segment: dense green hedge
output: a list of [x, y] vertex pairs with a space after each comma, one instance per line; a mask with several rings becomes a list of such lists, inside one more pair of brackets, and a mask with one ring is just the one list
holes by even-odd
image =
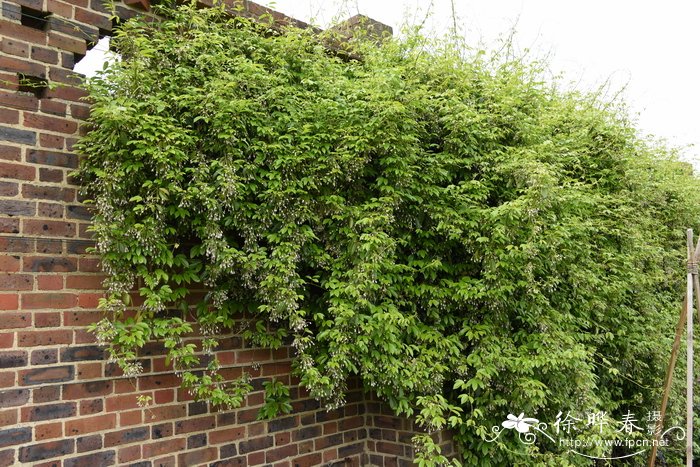
[[[543, 438], [528, 447], [511, 432], [490, 443], [491, 429], [512, 413], [553, 421], [559, 412], [604, 410], [617, 420], [627, 411], [655, 410], [683, 286], [684, 228], [698, 226], [698, 183], [686, 165], [674, 161], [669, 151], [638, 139], [623, 107], [586, 94], [561, 90], [542, 79], [541, 64], [490, 57], [412, 35], [382, 44], [354, 41], [351, 54], [330, 52], [327, 45], [338, 40], [298, 29], [276, 31], [208, 9], [186, 6], [160, 12], [168, 19], [156, 22], [128, 21], [113, 40], [125, 59], [88, 83], [93, 103], [89, 132], [78, 145], [84, 156], [79, 176], [95, 206], [94, 231], [108, 276], [109, 298], [102, 302], [107, 318], [96, 325], [98, 335], [129, 374], [138, 374], [137, 349], [150, 339], [163, 339], [187, 387], [213, 403], [237, 407], [250, 387], [246, 379], [223, 385], [215, 358], [204, 373], [191, 371], [201, 352], [210, 353], [243, 309], [257, 317], [245, 333], [256, 344], [275, 347], [290, 341], [296, 352], [295, 370], [311, 394], [331, 406], [342, 404], [347, 378], [357, 375], [398, 413], [415, 417], [430, 431], [452, 426], [467, 465], [588, 465], [588, 461]], [[289, 410], [286, 389], [273, 383], [262, 417]], [[199, 349], [180, 338], [192, 329], [186, 314], [193, 312], [206, 338]], [[202, 281], [211, 291], [195, 308], [188, 308], [188, 289]], [[137, 285], [146, 303], [128, 314], [129, 291]], [[417, 437], [417, 447], [430, 453], [428, 438]]]

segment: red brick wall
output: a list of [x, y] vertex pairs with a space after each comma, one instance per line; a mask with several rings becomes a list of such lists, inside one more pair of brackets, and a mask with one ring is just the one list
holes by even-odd
[[[103, 278], [97, 258], [84, 253], [92, 243], [87, 232], [90, 214], [80, 202], [69, 172], [78, 165], [78, 156], [71, 152], [81, 120], [89, 113], [71, 71], [76, 60], [86, 52], [86, 45], [111, 30], [112, 23], [100, 0], [0, 0], [0, 465], [98, 466], [119, 464], [136, 466], [197, 465], [225, 466], [404, 465], [411, 464], [410, 423], [386, 414], [379, 404], [366, 398], [357, 386], [350, 392], [347, 406], [329, 413], [293, 386], [294, 414], [265, 423], [254, 420], [262, 402], [261, 383], [272, 376], [289, 383], [289, 348], [273, 351], [247, 347], [238, 336], [229, 336], [221, 347], [220, 357], [231, 377], [249, 371], [256, 389], [239, 410], [219, 411], [192, 400], [166, 365], [158, 343], [144, 349], [142, 363], [147, 375], [137, 379], [124, 378], [105, 357], [85, 327], [101, 317], [96, 308]], [[60, 86], [45, 90], [19, 89], [19, 76], [30, 76]], [[138, 14], [147, 1], [129, 0], [117, 8], [122, 17]], [[151, 396], [154, 402], [146, 408], [137, 405], [137, 395]], [[251, 16], [265, 12], [261, 6], [246, 2]]]

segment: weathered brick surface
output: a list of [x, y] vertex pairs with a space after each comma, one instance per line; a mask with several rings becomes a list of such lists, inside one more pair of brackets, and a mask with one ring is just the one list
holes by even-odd
[[[0, 19], [0, 465], [29, 465], [98, 466], [120, 464], [137, 466], [170, 465], [252, 466], [263, 465], [304, 467], [318, 465], [405, 465], [411, 459], [410, 436], [412, 428], [406, 421], [391, 417], [381, 405], [363, 396], [359, 386], [352, 389], [345, 407], [329, 412], [295, 389], [294, 413], [269, 422], [257, 421], [262, 382], [273, 377], [289, 383], [290, 349], [274, 351], [249, 347], [238, 335], [221, 339], [220, 358], [228, 378], [250, 372], [256, 390], [239, 410], [222, 411], [192, 400], [166, 364], [161, 344], [149, 344], [143, 351], [142, 364], [147, 374], [138, 380], [126, 379], [106, 357], [85, 328], [102, 317], [97, 308], [104, 278], [97, 258], [86, 253], [93, 244], [88, 229], [91, 213], [81, 201], [69, 173], [80, 163], [73, 149], [81, 123], [90, 113], [71, 69], [86, 49], [86, 40], [93, 41], [113, 28], [110, 13], [102, 0], [2, 0]], [[19, 91], [20, 74], [46, 79], [56, 87], [30, 93]], [[22, 25], [22, 6], [34, 9], [47, 18], [44, 29]], [[147, 1], [131, 0], [115, 5], [122, 18], [141, 13]], [[295, 22], [252, 2], [244, 2], [244, 15], [257, 16], [268, 13], [281, 22]], [[150, 396], [154, 402], [148, 407], [139, 407], [137, 396]]]

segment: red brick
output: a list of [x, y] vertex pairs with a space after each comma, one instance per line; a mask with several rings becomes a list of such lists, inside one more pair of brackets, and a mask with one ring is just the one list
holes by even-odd
[[102, 448], [102, 435], [90, 435], [86, 436], [82, 436], [77, 439], [75, 444], [78, 449], [78, 452], [82, 452], [95, 451]]
[[[63, 254], [63, 242], [60, 240], [49, 239], [43, 238], [38, 238], [34, 240], [36, 245], [35, 252], [43, 254]], [[57, 258], [55, 259], [59, 260], [62, 258]]]
[[271, 359], [271, 353], [269, 349], [252, 349], [250, 350], [244, 350], [237, 353], [237, 363], [249, 363], [263, 361]]
[[21, 408], [21, 422], [35, 421], [33, 422], [53, 420], [61, 418], [69, 418], [74, 416], [77, 414], [76, 403], [55, 403], [53, 404], [25, 407]]
[[62, 117], [66, 117], [67, 105], [66, 103], [61, 102], [49, 99], [41, 99], [40, 102], [40, 109], [42, 112]]
[[10, 216], [36, 216], [36, 202], [9, 199], [7, 200], [0, 200], [0, 213]]
[[34, 313], [34, 325], [36, 328], [59, 327], [61, 324], [61, 317], [60, 313], [49, 312], [51, 313]]
[[37, 286], [39, 290], [59, 290], [63, 289], [63, 276], [57, 275], [37, 275], [36, 278]]
[[58, 53], [54, 50], [42, 47], [36, 46], [32, 46], [31, 53], [31, 58], [35, 60], [41, 61], [50, 64], [58, 64]]
[[[74, 452], [75, 444], [73, 440], [58, 440], [21, 447], [18, 451], [18, 458], [22, 465], [26, 465], [41, 460], [49, 459], [66, 455]], [[47, 467], [46, 464], [50, 465], [53, 463], [46, 463], [44, 464], [34, 464], [35, 467]]]
[[74, 344], [93, 344], [96, 342], [96, 338], [94, 334], [85, 329], [75, 329], [74, 332]]
[[40, 440], [51, 439], [58, 438], [63, 436], [63, 428], [61, 422], [55, 422], [35, 426], [34, 432], [35, 434], [35, 440], [39, 441]]
[[275, 446], [282, 446], [290, 443], [291, 441], [291, 433], [289, 432], [282, 432], [280, 433], [276, 433], [275, 436]]
[[137, 427], [108, 433], [105, 435], [104, 442], [105, 447], [111, 447], [124, 444], [131, 444], [135, 442], [141, 442], [150, 438], [150, 427]]
[[206, 431], [214, 428], [216, 424], [215, 422], [215, 418], [212, 414], [211, 416], [209, 416], [178, 421], [175, 424], [176, 434], [179, 434], [197, 432]]
[[58, 362], [58, 349], [36, 349], [31, 352], [31, 361], [30, 359], [32, 365], [43, 365], [54, 364]]
[[64, 216], [64, 205], [57, 203], [38, 203], [38, 217], [46, 217], [58, 219], [62, 219]]
[[0, 123], [9, 124], [19, 124], [19, 111], [17, 110], [4, 108], [0, 108]]
[[33, 279], [31, 275], [7, 273], [0, 273], [0, 290], [8, 291], [13, 290], [17, 291], [32, 290], [33, 284]]
[[102, 364], [98, 362], [91, 363], [82, 363], [77, 366], [77, 374], [79, 380], [84, 380], [102, 378], [103, 374]]
[[0, 333], [0, 349], [3, 349], [12, 348], [14, 344], [14, 333], [12, 332], [8, 332], [4, 333]]
[[86, 41], [70, 37], [54, 32], [48, 32], [48, 45], [66, 51], [77, 53], [82, 55], [86, 54]]
[[78, 168], [78, 159], [77, 155], [69, 153], [48, 151], [32, 148], [27, 151], [26, 160], [30, 163], [55, 166], [69, 168]]
[[12, 425], [16, 425], [18, 421], [18, 409], [11, 409], [9, 410], [0, 411], [0, 427], [8, 426]]
[[156, 375], [146, 376], [139, 378], [138, 384], [139, 390], [145, 391], [146, 390], [160, 389], [164, 388], [177, 387], [180, 385], [180, 380], [172, 374], [168, 374], [164, 375]]
[[17, 179], [30, 181], [35, 179], [35, 171], [34, 167], [18, 164], [14, 164], [10, 163], [0, 162], [0, 177], [5, 178]]
[[69, 312], [64, 312], [64, 316], [63, 318], [65, 326], [81, 326], [79, 327], [87, 326], [96, 322], [100, 320], [104, 316], [102, 312], [96, 311], [71, 311]]
[[266, 462], [270, 463], [275, 462], [288, 457], [296, 456], [298, 453], [298, 446], [295, 444], [288, 445], [272, 449], [268, 449], [266, 452]]
[[151, 426], [152, 439], [158, 439], [167, 438], [173, 436], [173, 424], [169, 422], [161, 423]]
[[322, 457], [321, 453], [313, 453], [304, 456], [295, 458], [291, 463], [296, 467], [309, 467], [316, 466], [322, 464]]
[[105, 381], [100, 381], [68, 384], [63, 386], [63, 400], [68, 400], [100, 397], [113, 393], [113, 382], [109, 380]]
[[13, 55], [21, 57], [28, 57], [29, 53], [29, 44], [9, 37], [5, 37], [0, 40], [0, 51]]
[[62, 150], [65, 146], [65, 137], [56, 135], [42, 133], [39, 137], [39, 143], [42, 148], [57, 149]]
[[74, 71], [58, 67], [50, 67], [49, 74], [49, 81], [56, 83], [60, 83], [66, 85], [79, 86], [82, 82], [80, 78], [78, 77]]
[[63, 293], [48, 292], [44, 293], [38, 293], [22, 294], [22, 309], [52, 309], [71, 308], [77, 306], [77, 297], [75, 294]]
[[44, 32], [5, 20], [0, 20], [0, 33], [4, 36], [13, 37], [37, 44], [44, 44], [46, 38]]
[[[76, 442], [77, 452], [81, 453], [84, 452], [94, 451], [98, 450], [102, 448], [102, 436], [98, 434], [96, 435], [92, 435], [84, 436], [77, 438]], [[96, 465], [100, 465], [99, 463]]]
[[75, 258], [39, 256], [34, 256], [26, 257], [23, 258], [23, 271], [28, 272], [72, 272], [77, 270], [77, 262]]
[[109, 397], [105, 399], [105, 407], [107, 412], [119, 411], [121, 410], [138, 409], [138, 398], [139, 394], [131, 393], [133, 394], [118, 395]]
[[18, 74], [12, 74], [4, 73], [0, 72], [0, 89], [6, 89], [14, 91], [18, 89], [19, 83]]
[[78, 269], [82, 272], [102, 272], [101, 264], [99, 258], [80, 258], [79, 265]]
[[142, 449], [144, 458], [148, 458], [184, 450], [186, 446], [186, 440], [181, 438], [176, 439], [170, 439], [144, 445]]
[[[46, 9], [50, 12], [54, 13], [58, 16], [66, 18], [73, 18], [73, 6], [68, 3], [56, 0], [47, 0], [46, 5]], [[77, 20], [81, 22], [90, 23], [89, 22]]]
[[90, 113], [90, 107], [88, 106], [75, 104], [71, 104], [70, 109], [70, 113], [72, 117], [81, 120], [85, 120], [89, 117]]
[[337, 449], [331, 449], [333, 450], [328, 450], [323, 452], [323, 461], [324, 463], [328, 463], [333, 460], [337, 459], [338, 457]]
[[[74, 151], [74, 146], [78, 143], [79, 139], [75, 137], [66, 137], [65, 141], [66, 143], [66, 150], [70, 151]], [[80, 135], [84, 135], [86, 133], [87, 127], [83, 126], [79, 126], [78, 130]]]
[[[143, 422], [143, 409], [128, 411], [119, 413], [119, 425], [122, 427], [137, 425], [141, 425]], [[146, 423], [149, 423], [149, 420], [146, 420]]]
[[66, 288], [70, 289], [91, 290], [99, 290], [103, 289], [102, 284], [106, 276], [102, 275], [78, 275], [76, 276], [72, 275], [67, 277], [66, 282]]
[[136, 392], [136, 382], [126, 379], [122, 379], [114, 381], [114, 394], [124, 394], [128, 392]]
[[5, 218], [0, 218], [0, 233], [19, 233], [19, 219]]
[[18, 375], [21, 385], [34, 385], [55, 382], [64, 382], [72, 380], [74, 377], [74, 366], [50, 366], [52, 367], [38, 368], [18, 371]]
[[141, 458], [141, 445], [135, 445], [131, 446], [120, 448], [118, 452], [118, 462], [121, 464], [125, 464], [137, 460]]
[[4, 408], [15, 407], [25, 405], [29, 401], [30, 391], [27, 389], [13, 389], [6, 391], [0, 391], [0, 407]]
[[160, 457], [153, 461], [153, 465], [156, 465], [160, 467], [176, 467], [178, 466], [177, 459], [175, 456], [167, 456], [163, 457]]
[[291, 369], [291, 362], [283, 362], [285, 363], [280, 363], [264, 364], [262, 367], [262, 372], [263, 376], [282, 375], [286, 375], [290, 373]]
[[247, 464], [250, 465], [261, 465], [265, 463], [265, 452], [263, 451], [258, 451], [260, 452], [255, 452], [248, 455], [247, 458]]
[[48, 386], [38, 387], [33, 389], [33, 401], [35, 404], [42, 403], [52, 402], [60, 400], [60, 386], [50, 385], [52, 386]]
[[104, 403], [102, 399], [91, 399], [80, 401], [79, 406], [79, 412], [81, 416], [87, 415], [91, 415], [99, 413], [103, 411], [103, 407]]
[[172, 405], [157, 407], [153, 407], [149, 409], [146, 417], [149, 423], [158, 421], [182, 418], [186, 416], [186, 404], [180, 404], [178, 405]]
[[19, 184], [17, 183], [6, 181], [0, 181], [0, 196], [5, 196], [9, 197], [14, 196], [19, 193]]
[[62, 133], [72, 134], [77, 131], [77, 123], [66, 119], [59, 118], [33, 113], [24, 112], [24, 125], [33, 128]]
[[63, 178], [64, 174], [63, 170], [57, 169], [41, 168], [39, 171], [39, 180], [43, 182], [59, 183], [63, 182]]
[[[3, 145], [0, 145], [0, 159], [6, 160], [17, 161], [21, 161], [21, 151], [19, 147]], [[0, 97], [2, 94], [0, 91]], [[0, 104], [2, 104], [1, 99]]]
[[83, 98], [87, 97], [88, 95], [87, 91], [79, 88], [68, 86], [61, 86], [47, 91], [47, 97], [61, 99], [79, 103], [83, 103]]
[[70, 202], [75, 199], [75, 189], [71, 188], [64, 188], [47, 185], [32, 185], [24, 184], [22, 188], [22, 197], [30, 199], [42, 199], [58, 201]]
[[79, 223], [79, 238], [84, 239], [93, 240], [94, 238], [94, 234], [88, 230], [92, 225], [88, 223]]
[[[0, 310], [15, 310], [19, 308], [19, 299], [17, 294], [0, 294]], [[7, 314], [3, 313], [3, 317]], [[0, 323], [0, 327], [2, 327], [1, 321]]]
[[43, 331], [36, 330], [34, 331], [25, 331], [17, 333], [18, 345], [21, 347], [45, 346], [63, 344], [70, 344], [72, 341], [72, 332], [67, 330], [41, 330]]
[[23, 93], [6, 91], [0, 91], [0, 104], [11, 108], [29, 110], [38, 110], [38, 99], [33, 95], [27, 93]]
[[[18, 58], [6, 56], [0, 56], [0, 69], [7, 71], [26, 74], [31, 76], [42, 77], [42, 78], [46, 76], [46, 66], [35, 62], [31, 62]], [[0, 20], [0, 24], [5, 23]]]
[[152, 360], [152, 368], [153, 372], [157, 373], [161, 373], [165, 372], [172, 371], [172, 363], [166, 364], [166, 357], [154, 357]]
[[216, 448], [210, 447], [204, 449], [183, 453], [178, 456], [178, 461], [179, 465], [187, 466], [202, 465], [206, 465], [210, 461], [216, 460], [218, 452]]
[[[30, 313], [14, 313], [6, 311], [2, 313], [2, 319], [0, 319], [0, 329], [8, 329], [27, 328], [32, 325], [32, 317]], [[14, 309], [17, 308], [17, 295], [0, 295], [0, 309], [2, 309], [2, 297], [15, 297], [15, 302]], [[7, 310], [13, 309], [14, 308], [4, 308]]]
[[76, 227], [75, 223], [64, 222], [59, 221], [24, 219], [23, 222], [23, 232], [28, 235], [40, 235], [54, 237], [75, 237]]
[[19, 256], [13, 256], [8, 255], [0, 257], [0, 271], [5, 272], [15, 272], [19, 271], [20, 261]]
[[11, 372], [0, 372], [0, 387], [5, 388], [15, 386], [15, 373], [10, 371]]
[[66, 436], [73, 436], [111, 429], [116, 428], [116, 414], [107, 414], [98, 416], [83, 418], [76, 420], [69, 421], [65, 423], [65, 432]]
[[170, 389], [165, 389], [163, 390], [155, 391], [154, 396], [154, 402], [157, 404], [165, 404], [169, 403], [174, 402], [175, 398], [175, 394], [174, 390]]

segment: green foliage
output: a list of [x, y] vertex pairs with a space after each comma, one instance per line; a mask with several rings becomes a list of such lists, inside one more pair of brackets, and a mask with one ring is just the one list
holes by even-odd
[[[513, 412], [552, 421], [560, 410], [647, 411], [656, 408], [683, 283], [684, 228], [697, 226], [700, 204], [697, 179], [665, 149], [639, 140], [622, 106], [589, 95], [561, 90], [543, 80], [540, 65], [468, 53], [414, 36], [377, 45], [356, 40], [351, 59], [328, 52], [332, 38], [297, 29], [275, 30], [210, 9], [185, 6], [160, 11], [166, 19], [152, 23], [136, 19], [126, 22], [113, 41], [125, 59], [88, 83], [92, 101], [91, 130], [78, 144], [83, 156], [79, 176], [96, 209], [93, 229], [108, 278], [109, 295], [101, 304], [107, 315], [94, 328], [115, 359], [133, 375], [139, 348], [152, 338], [164, 341], [172, 364], [198, 398], [235, 408], [251, 388], [246, 378], [229, 383], [221, 376], [214, 351], [220, 335], [231, 332], [242, 311], [254, 316], [245, 333], [254, 343], [274, 348], [291, 341], [296, 372], [312, 395], [332, 407], [343, 403], [347, 379], [357, 375], [399, 414], [414, 417], [428, 430], [453, 429], [467, 465], [576, 465], [565, 448], [543, 441], [528, 447], [510, 435], [487, 443], [491, 428]], [[265, 418], [290, 411], [288, 391], [278, 382], [267, 384]], [[429, 436], [418, 436], [423, 465], [442, 462]], [[192, 315], [204, 337], [202, 345], [191, 344]], [[144, 303], [131, 312], [128, 292], [136, 287]], [[202, 283], [210, 292], [202, 298], [190, 291]], [[211, 354], [204, 372], [198, 372], [202, 354]]]
[[279, 381], [274, 380], [264, 382], [263, 385], [265, 392], [265, 403], [261, 408], [258, 415], [258, 420], [271, 419], [281, 414], [287, 414], [291, 412], [292, 408], [289, 388]]

